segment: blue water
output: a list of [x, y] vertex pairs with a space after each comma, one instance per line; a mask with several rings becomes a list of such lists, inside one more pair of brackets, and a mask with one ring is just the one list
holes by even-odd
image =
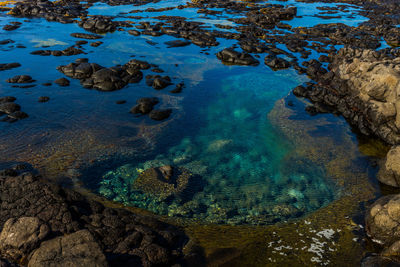
[[[198, 92], [193, 92], [187, 105], [196, 106], [196, 111], [180, 122], [180, 127], [186, 129], [177, 145], [167, 148], [165, 153], [159, 154], [153, 159], [143, 162], [132, 162], [107, 173], [103, 177], [99, 193], [125, 204], [141, 207], [157, 213], [172, 216], [195, 218], [213, 223], [250, 224], [270, 223], [284, 219], [300, 216], [327, 204], [335, 198], [336, 192], [334, 185], [328, 183], [323, 167], [304, 159], [300, 160], [293, 157], [294, 144], [285, 138], [268, 122], [267, 115], [277, 100], [287, 95], [292, 87], [306, 80], [291, 70], [278, 72], [274, 72], [264, 67], [255, 68], [247, 67], [230, 67], [217, 78], [209, 74], [206, 83], [200, 83], [199, 88], [207, 87]], [[184, 168], [202, 178], [201, 190], [188, 200], [176, 199], [167, 202], [154, 195], [147, 195], [137, 190], [132, 189], [131, 185], [142, 171], [152, 167], [159, 167], [165, 165], [171, 165]], [[194, 119], [198, 126], [190, 126]], [[174, 142], [169, 138], [169, 144]]]
[[[296, 154], [297, 146], [268, 120], [268, 115], [277, 101], [287, 96], [294, 87], [309, 80], [291, 69], [274, 72], [263, 64], [264, 54], [260, 54], [261, 65], [254, 67], [226, 66], [215, 57], [216, 53], [235, 44], [235, 40], [218, 39], [219, 46], [204, 49], [194, 45], [176, 48], [167, 48], [166, 41], [176, 40], [171, 36], [131, 36], [125, 30], [104, 34], [103, 44], [96, 48], [86, 45], [81, 46], [85, 54], [68, 57], [44, 57], [30, 54], [34, 49], [64, 49], [74, 44], [78, 39], [71, 37], [70, 33], [85, 31], [75, 24], [61, 24], [40, 19], [24, 19], [12, 18], [2, 13], [0, 17], [1, 26], [11, 21], [22, 21], [22, 27], [12, 32], [0, 31], [0, 40], [13, 39], [15, 43], [0, 46], [0, 63], [21, 62], [20, 68], [0, 72], [0, 81], [16, 75], [28, 74], [38, 81], [33, 88], [21, 89], [4, 82], [0, 83], [0, 96], [13, 95], [30, 118], [12, 124], [0, 123], [0, 147], [3, 151], [0, 161], [17, 161], [23, 159], [45, 170], [47, 165], [65, 161], [66, 168], [88, 167], [89, 162], [114, 161], [111, 165], [103, 164], [94, 175], [80, 178], [84, 185], [96, 193], [115, 201], [149, 210], [158, 214], [194, 219], [210, 223], [249, 224], [266, 224], [301, 216], [328, 204], [340, 195], [340, 188], [331, 181], [323, 165]], [[77, 80], [71, 80], [70, 87], [45, 86], [41, 83], [51, 82], [63, 76], [56, 68], [83, 57], [106, 67], [124, 64], [134, 57], [157, 65], [171, 77], [173, 83], [185, 82], [182, 94], [171, 94], [169, 88], [158, 91], [146, 85], [144, 80], [137, 84], [130, 84], [121, 90], [107, 93], [84, 89]], [[162, 12], [146, 12], [146, 8], [157, 8], [175, 6], [184, 2], [162, 1], [158, 3], [139, 6], [109, 6], [103, 3], [96, 3], [89, 10], [89, 14], [116, 15], [118, 20], [152, 21], [159, 15], [183, 16], [192, 21], [204, 22], [212, 30], [218, 24], [238, 26], [229, 20], [234, 16], [225, 11], [220, 15], [203, 15], [194, 8], [178, 9]], [[183, 198], [175, 196], [166, 200], [155, 194], [149, 194], [134, 186], [139, 176], [150, 168], [171, 165], [191, 173], [196, 186], [189, 184], [186, 191], [191, 192]], [[158, 97], [161, 101], [159, 107], [173, 109], [172, 117], [162, 122], [153, 122], [146, 116], [136, 117], [128, 112], [139, 97]], [[293, 26], [310, 26], [333, 21], [314, 17], [319, 11], [316, 6], [335, 6], [330, 4], [306, 4], [289, 0], [284, 5], [297, 5], [299, 18], [286, 22]], [[338, 12], [343, 18], [334, 20], [356, 26], [366, 19], [356, 15], [356, 19], [350, 19], [347, 12]], [[49, 103], [37, 103], [39, 96], [50, 96]], [[116, 100], [127, 100], [127, 105], [115, 105]], [[318, 58], [319, 54], [313, 52], [309, 58]], [[347, 11], [356, 11], [355, 7], [349, 5]], [[128, 16], [143, 16], [143, 19], [135, 19]], [[132, 10], [141, 10], [137, 13], [126, 14]], [[149, 69], [143, 75], [154, 74]], [[21, 44], [27, 48], [17, 48]], [[282, 44], [278, 48], [287, 49]]]

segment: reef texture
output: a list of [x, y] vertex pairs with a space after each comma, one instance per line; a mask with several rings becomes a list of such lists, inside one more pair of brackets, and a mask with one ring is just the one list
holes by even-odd
[[1, 266], [14, 266], [11, 262], [31, 266], [173, 266], [184, 266], [189, 258], [183, 254], [183, 248], [190, 240], [177, 228], [149, 217], [133, 213], [123, 209], [105, 207], [102, 203], [91, 200], [76, 192], [55, 185], [30, 172], [20, 173], [15, 169], [0, 171], [0, 259]]

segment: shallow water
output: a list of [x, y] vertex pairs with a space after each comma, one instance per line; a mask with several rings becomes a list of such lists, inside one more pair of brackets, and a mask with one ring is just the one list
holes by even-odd
[[[215, 57], [216, 53], [235, 44], [235, 40], [218, 39], [219, 47], [201, 48], [192, 44], [186, 47], [168, 48], [164, 42], [174, 40], [171, 36], [152, 37], [143, 35], [135, 37], [122, 30], [105, 34], [101, 46], [94, 48], [88, 45], [81, 46], [86, 54], [67, 57], [40, 56], [28, 54], [37, 49], [64, 49], [79, 41], [68, 34], [85, 31], [74, 24], [61, 24], [40, 19], [19, 19], [0, 14], [1, 26], [13, 20], [23, 22], [20, 29], [10, 32], [0, 31], [0, 40], [13, 39], [15, 43], [0, 46], [0, 63], [20, 62], [23, 67], [0, 72], [0, 81], [19, 74], [28, 74], [38, 81], [34, 88], [14, 88], [8, 83], [0, 82], [0, 96], [13, 95], [30, 117], [12, 124], [0, 123], [0, 163], [28, 162], [45, 174], [62, 182], [71, 180], [76, 187], [84, 187], [96, 194], [129, 206], [137, 207], [184, 222], [206, 223], [205, 229], [191, 223], [188, 230], [210, 251], [215, 248], [235, 246], [248, 251], [242, 262], [256, 252], [269, 254], [262, 260], [254, 256], [254, 267], [279, 262], [279, 256], [271, 252], [267, 240], [277, 242], [274, 246], [279, 248], [281, 239], [287, 242], [286, 247], [301, 247], [304, 233], [297, 232], [298, 225], [272, 226], [283, 229], [288, 236], [271, 235], [270, 228], [240, 228], [241, 236], [253, 235], [260, 239], [243, 237], [235, 239], [232, 234], [239, 228], [229, 228], [226, 234], [217, 234], [221, 229], [213, 225], [268, 225], [297, 218], [307, 218], [298, 221], [314, 243], [314, 238], [324, 239], [316, 234], [325, 229], [343, 229], [343, 237], [359, 256], [359, 247], [353, 233], [358, 226], [347, 228], [360, 202], [370, 199], [380, 191], [367, 180], [372, 177], [369, 157], [380, 157], [370, 151], [369, 143], [360, 143], [343, 119], [330, 115], [311, 116], [303, 111], [308, 102], [294, 98], [289, 92], [296, 86], [308, 81], [308, 77], [297, 74], [293, 69], [274, 72], [263, 64], [264, 54], [260, 54], [260, 67], [225, 66]], [[174, 86], [158, 91], [146, 85], [144, 80], [137, 84], [130, 84], [121, 90], [107, 93], [84, 89], [77, 80], [72, 80], [69, 87], [40, 85], [64, 76], [55, 68], [83, 57], [107, 67], [125, 63], [135, 57], [158, 65], [176, 84], [183, 81], [186, 85], [181, 94], [173, 94], [169, 92]], [[202, 15], [193, 8], [160, 12], [145, 12], [147, 8], [172, 7], [186, 2], [162, 1], [158, 3], [139, 6], [109, 6], [97, 2], [89, 10], [89, 14], [116, 15], [118, 20], [126, 20], [128, 16], [143, 16], [143, 19], [128, 18], [136, 24], [141, 21], [156, 21], [155, 17], [162, 14], [187, 17], [216, 29], [215, 24], [236, 25], [229, 19], [235, 16], [224, 12], [220, 15]], [[165, 200], [132, 187], [137, 177], [147, 169], [169, 164], [186, 170], [194, 176], [185, 193]], [[314, 16], [323, 11], [316, 7], [334, 7], [334, 4], [310, 4], [291, 1], [267, 2], [298, 6], [298, 18], [285, 22], [294, 27], [339, 22], [355, 26], [367, 19], [355, 14], [357, 8], [349, 5], [331, 16], [343, 16], [334, 20]], [[128, 112], [139, 97], [159, 96], [161, 103], [156, 107], [173, 109], [172, 117], [162, 122], [153, 122], [146, 116], [136, 117]], [[307, 255], [322, 260], [326, 254], [309, 251], [311, 244], [306, 250]], [[37, 103], [38, 96], [50, 96], [49, 103]], [[351, 253], [343, 247], [335, 250], [339, 254]], [[127, 100], [127, 104], [117, 105], [116, 100]], [[310, 58], [318, 58], [320, 54], [312, 51]], [[140, 10], [144, 12], [126, 14], [130, 10]], [[294, 260], [288, 254], [285, 259], [280, 262]], [[284, 45], [276, 46], [288, 52]], [[367, 186], [365, 190], [358, 189], [360, 185]], [[16, 48], [21, 43], [27, 48]], [[148, 70], [143, 75], [155, 74]]]
[[[248, 67], [230, 67], [217, 78], [210, 73], [205, 82], [199, 85], [201, 92], [192, 92], [189, 103], [183, 103], [187, 109], [196, 107], [194, 111], [189, 111], [179, 125], [186, 129], [175, 142], [174, 133], [168, 136], [168, 140], [162, 148], [165, 152], [157, 155], [153, 160], [125, 165], [104, 175], [99, 193], [128, 205], [138, 206], [162, 214], [173, 216], [196, 218], [215, 223], [254, 224], [275, 222], [287, 218], [300, 216], [327, 204], [334, 199], [337, 193], [333, 184], [329, 184], [323, 167], [304, 159], [297, 159], [296, 164], [291, 156], [292, 151], [296, 145], [280, 135], [267, 119], [267, 115], [277, 100], [283, 97], [297, 84], [307, 79], [298, 76], [292, 71], [273, 72], [265, 67], [254, 68]], [[142, 171], [152, 167], [159, 167], [164, 165], [171, 165], [185, 168], [202, 178], [199, 191], [184, 199], [176, 198], [169, 203], [152, 196], [148, 196], [136, 190], [130, 190], [131, 185]]]
[[[63, 24], [48, 22], [41, 19], [30, 19], [28, 23], [23, 23], [21, 28], [12, 32], [1, 32], [1, 38], [10, 38], [16, 42], [1, 47], [0, 61], [7, 62], [12, 58], [22, 63], [22, 67], [0, 73], [2, 80], [17, 74], [29, 74], [40, 83], [36, 86], [28, 89], [13, 88], [8, 84], [1, 84], [1, 95], [17, 95], [17, 101], [30, 116], [27, 120], [10, 125], [2, 124], [2, 135], [8, 143], [18, 143], [18, 146], [6, 146], [8, 154], [24, 153], [27, 143], [22, 140], [28, 136], [32, 150], [47, 151], [47, 144], [72, 138], [72, 142], [99, 142], [116, 147], [110, 154], [126, 153], [124, 160], [130, 162], [116, 168], [114, 164], [99, 177], [82, 178], [89, 188], [110, 199], [165, 215], [198, 219], [206, 222], [240, 224], [264, 224], [301, 216], [326, 205], [339, 196], [341, 189], [330, 180], [323, 165], [305, 158], [292, 158], [296, 145], [271, 124], [267, 117], [275, 102], [284, 97], [297, 85], [307, 81], [306, 77], [300, 76], [291, 70], [273, 72], [267, 66], [249, 67], [225, 66], [215, 58], [214, 53], [232, 45], [235, 41], [219, 39], [220, 46], [207, 49], [209, 55], [201, 54], [201, 48], [193, 45], [177, 48], [167, 48], [164, 42], [175, 39], [169, 36], [154, 37], [146, 36], [133, 37], [124, 31], [105, 34], [101, 41], [105, 43], [97, 48], [83, 46], [85, 55], [58, 58], [30, 55], [29, 52], [45, 47], [62, 50], [73, 44], [77, 40], [68, 34], [83, 31], [75, 24]], [[137, 85], [129, 85], [122, 90], [110, 93], [82, 89], [78, 82], [73, 80], [70, 87], [61, 87], [54, 85], [49, 88], [39, 84], [52, 81], [63, 76], [55, 69], [59, 65], [65, 65], [82, 56], [105, 67], [126, 63], [133, 55], [156, 64], [172, 77], [174, 84], [184, 80], [186, 87], [182, 96], [147, 88], [143, 81]], [[131, 187], [140, 173], [151, 167], [157, 167], [169, 164], [184, 168], [196, 176], [199, 181], [195, 188], [187, 187], [191, 195], [184, 198], [177, 197], [167, 202], [153, 195], [148, 195]], [[176, 3], [166, 2], [133, 7], [127, 6], [109, 6], [100, 2], [88, 9], [90, 15], [100, 14], [117, 16], [122, 19], [132, 10], [140, 10], [137, 14], [148, 19], [161, 15], [182, 16], [211, 25], [215, 23], [229, 24], [233, 14], [211, 15], [203, 16], [195, 8], [177, 9], [161, 12], [146, 12], [147, 8], [173, 7]], [[131, 106], [141, 96], [157, 96], [163, 99], [162, 107], [171, 107], [175, 110], [173, 118], [158, 125], [146, 118], [136, 118], [129, 113], [127, 105], [115, 105], [115, 100], [126, 99]], [[284, 3], [298, 6], [298, 15], [303, 17], [287, 22], [293, 26], [299, 25], [308, 26], [321, 23], [322, 19], [310, 15], [318, 12], [319, 4], [307, 4], [291, 1]], [[91, 152], [73, 151], [74, 156], [68, 162], [81, 161]], [[34, 100], [43, 95], [50, 96], [51, 101], [47, 103], [38, 103]], [[25, 21], [2, 15], [2, 22]], [[45, 66], [46, 71], [38, 71], [38, 65]], [[348, 7], [342, 10], [353, 11], [354, 7]], [[27, 48], [15, 48], [21, 43]], [[323, 7], [335, 7], [331, 3]], [[311, 58], [319, 56], [314, 53]]]

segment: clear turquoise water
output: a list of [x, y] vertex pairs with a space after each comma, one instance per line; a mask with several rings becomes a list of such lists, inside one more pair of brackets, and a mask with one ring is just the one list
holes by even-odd
[[[300, 216], [327, 204], [334, 199], [337, 193], [334, 185], [329, 183], [323, 167], [304, 159], [296, 158], [291, 154], [296, 145], [287, 140], [267, 119], [267, 115], [276, 101], [286, 96], [291, 88], [307, 79], [298, 76], [293, 70], [274, 72], [264, 67], [255, 68], [249, 67], [229, 67], [227, 71], [223, 71], [216, 77], [209, 77], [206, 82], [200, 84], [200, 92], [193, 92], [185, 107], [192, 109], [174, 130], [183, 132], [178, 140], [174, 140], [174, 134], [168, 136], [168, 141], [161, 150], [166, 151], [144, 162], [137, 161], [124, 165], [105, 174], [98, 190], [102, 194], [114, 200], [147, 209], [159, 214], [198, 219], [213, 223], [250, 224], [269, 223]], [[198, 175], [202, 188], [188, 199], [175, 198], [167, 202], [152, 195], [147, 195], [138, 190], [133, 190], [131, 186], [142, 170], [163, 165], [182, 167]]]
[[[4, 82], [0, 83], [0, 96], [12, 95], [17, 97], [17, 102], [31, 117], [13, 124], [0, 123], [0, 147], [4, 149], [0, 161], [15, 160], [16, 156], [32, 151], [30, 156], [35, 163], [36, 153], [62, 154], [52, 160], [67, 160], [71, 157], [58, 151], [55, 144], [74, 148], [73, 156], [77, 158], [70, 167], [89, 162], [88, 158], [101, 164], [91, 175], [80, 177], [86, 187], [112, 200], [146, 209], [159, 214], [194, 219], [210, 223], [249, 224], [266, 224], [301, 216], [326, 205], [338, 196], [341, 189], [331, 182], [323, 165], [295, 155], [296, 145], [271, 124], [267, 117], [277, 101], [287, 96], [293, 88], [308, 79], [292, 70], [273, 72], [261, 62], [265, 55], [260, 55], [260, 67], [225, 66], [215, 57], [215, 53], [234, 44], [234, 40], [218, 39], [220, 46], [204, 49], [193, 45], [177, 48], [169, 48], [163, 43], [176, 38], [164, 35], [159, 37], [143, 36], [135, 37], [124, 31], [118, 31], [104, 35], [103, 44], [97, 48], [83, 45], [86, 54], [69, 57], [42, 57], [29, 54], [43, 46], [60, 50], [72, 45], [78, 40], [69, 35], [74, 32], [84, 32], [75, 24], [62, 24], [36, 19], [29, 20], [12, 18], [0, 13], [1, 26], [13, 20], [23, 22], [20, 29], [10, 32], [0, 31], [0, 40], [11, 38], [15, 43], [0, 47], [0, 63], [20, 62], [22, 66], [16, 69], [0, 72], [0, 81], [19, 74], [28, 74], [38, 81], [36, 87], [26, 89], [14, 88]], [[77, 80], [71, 80], [70, 87], [44, 86], [40, 84], [53, 81], [63, 76], [55, 67], [73, 62], [76, 58], [87, 57], [91, 61], [107, 67], [125, 63], [133, 57], [157, 64], [172, 78], [174, 83], [185, 82], [183, 93], [177, 95], [169, 93], [169, 88], [159, 92], [147, 86], [144, 81], [129, 85], [122, 90], [109, 93], [83, 89]], [[196, 189], [189, 186], [190, 196], [184, 199], [176, 197], [166, 201], [131, 188], [139, 174], [149, 168], [162, 166], [168, 164], [186, 169], [196, 176]], [[171, 119], [157, 124], [146, 117], [134, 117], [128, 111], [139, 97], [160, 97], [163, 108], [173, 108]], [[152, 21], [161, 14], [185, 16], [191, 20], [205, 22], [213, 29], [215, 23], [232, 25], [229, 19], [233, 16], [225, 13], [215, 16], [198, 14], [195, 8], [180, 10], [176, 9], [165, 12], [143, 12], [129, 15], [145, 16], [144, 21]], [[131, 9], [144, 10], [150, 7], [158, 8], [178, 5], [175, 1], [163, 1], [159, 3], [136, 7], [130, 6], [111, 7], [104, 4], [96, 4], [88, 10], [90, 14], [116, 15], [117, 19], [124, 20]], [[332, 21], [314, 17], [318, 6], [332, 6], [325, 4], [310, 4], [288, 1], [284, 3], [298, 6], [301, 17], [288, 22], [291, 26], [311, 26]], [[107, 149], [95, 152], [83, 148], [94, 145], [83, 143], [89, 132], [94, 144], [101, 142], [113, 147], [112, 153]], [[341, 22], [356, 25], [365, 19], [358, 16], [356, 20], [347, 19], [347, 12]], [[50, 96], [50, 103], [37, 103], [38, 96]], [[115, 100], [127, 100], [127, 105], [116, 105]], [[16, 48], [16, 44], [23, 44], [27, 48]], [[310, 58], [317, 58], [319, 54], [313, 53]], [[147, 41], [153, 41], [155, 45], [149, 45]], [[152, 73], [146, 70], [145, 75]]]

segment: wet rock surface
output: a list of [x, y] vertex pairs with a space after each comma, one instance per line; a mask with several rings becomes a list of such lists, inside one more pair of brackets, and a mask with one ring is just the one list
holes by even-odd
[[81, 54], [85, 53], [80, 49], [72, 46], [63, 50], [36, 50], [30, 53], [34, 55], [47, 56], [51, 56], [49, 55], [56, 56], [72, 56]]
[[26, 113], [21, 111], [21, 106], [13, 102], [16, 101], [16, 98], [11, 96], [7, 96], [5, 97], [0, 97], [0, 121], [4, 122], [8, 122], [11, 123], [21, 119], [27, 118], [29, 116]]
[[223, 62], [228, 64], [243, 65], [250, 65], [257, 66], [260, 62], [257, 60], [249, 54], [247, 53], [241, 53], [234, 50], [230, 48], [227, 48], [218, 53], [217, 54], [217, 58], [218, 58]]
[[9, 169], [0, 172], [0, 211], [1, 239], [0, 252], [1, 257], [13, 261], [19, 259], [29, 266], [58, 266], [62, 265], [89, 266], [171, 266], [175, 263], [185, 264], [182, 250], [188, 239], [179, 229], [149, 217], [133, 213], [124, 209], [108, 208], [98, 202], [90, 200], [76, 192], [65, 189], [45, 181], [41, 177], [28, 172], [21, 173], [21, 170]]
[[36, 81], [34, 80], [33, 80], [31, 76], [27, 75], [18, 75], [16, 76], [15, 76], [6, 80], [6, 82], [11, 83], [32, 83]]
[[0, 71], [8, 70], [19, 67], [22, 65], [18, 63], [6, 63], [4, 64], [0, 64]]
[[58, 70], [70, 78], [79, 79], [85, 88], [92, 88], [101, 91], [113, 91], [121, 89], [130, 83], [138, 83], [143, 77], [141, 70], [144, 67], [135, 60], [128, 63], [122, 66], [117, 66], [109, 68], [106, 68], [94, 63], [88, 63], [87, 60], [80, 60], [78, 59], [76, 63], [72, 63], [68, 65], [59, 67]]
[[134, 114], [146, 114], [150, 113], [153, 109], [154, 106], [159, 103], [159, 102], [158, 98], [153, 97], [151, 98], [141, 98], [137, 100], [137, 105], [132, 108], [130, 112]]
[[45, 0], [29, 0], [27, 1], [19, 2], [11, 9], [10, 14], [17, 17], [41, 17], [46, 19], [49, 21], [57, 21], [63, 23], [71, 23], [73, 18], [76, 18], [82, 16], [84, 16], [88, 13], [78, 1], [61, 1], [53, 2]]

